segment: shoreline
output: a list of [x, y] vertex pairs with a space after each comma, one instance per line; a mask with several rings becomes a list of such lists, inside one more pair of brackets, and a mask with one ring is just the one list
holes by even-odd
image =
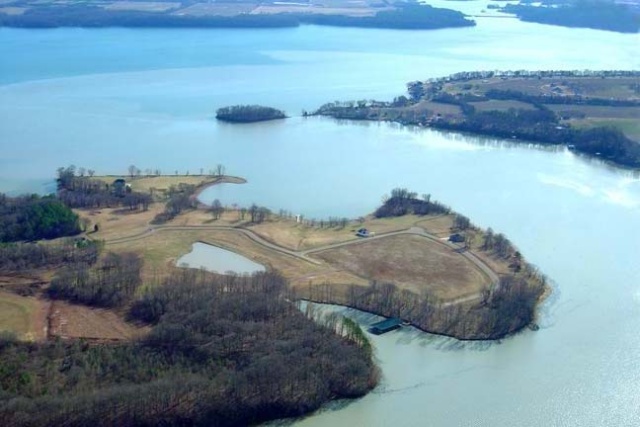
[[201, 184], [196, 190], [192, 196], [198, 203], [208, 207], [210, 206], [203, 202], [199, 198], [202, 192], [213, 186], [221, 184], [245, 184], [248, 182], [245, 178], [234, 176], [224, 175], [217, 177], [215, 181], [207, 183]]

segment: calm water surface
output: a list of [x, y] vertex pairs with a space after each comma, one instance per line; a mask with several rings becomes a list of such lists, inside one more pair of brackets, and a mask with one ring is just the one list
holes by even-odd
[[199, 269], [201, 268], [222, 274], [229, 272], [240, 274], [251, 274], [257, 272], [265, 271], [265, 267], [243, 256], [231, 251], [212, 245], [200, 242], [197, 242], [192, 245], [192, 251], [178, 259], [176, 265]]
[[539, 332], [526, 332], [498, 343], [461, 343], [408, 329], [373, 338], [384, 377], [380, 387], [364, 398], [299, 421], [301, 426], [635, 426], [640, 424], [640, 231], [640, 181], [637, 175], [577, 157], [568, 152], [512, 145], [504, 141], [378, 124], [343, 123], [321, 118], [291, 120], [243, 126], [219, 124], [211, 119], [217, 107], [234, 103], [262, 103], [285, 109], [293, 116], [333, 99], [389, 99], [403, 92], [406, 81], [474, 69], [639, 69], [639, 36], [526, 24], [510, 19], [481, 19], [475, 28], [419, 32], [306, 27], [278, 30], [201, 30], [61, 29], [44, 31], [0, 29], [0, 191], [47, 191], [56, 167], [72, 163], [96, 169], [98, 173], [124, 173], [129, 164], [171, 172], [195, 172], [223, 163], [228, 172], [248, 178], [247, 185], [213, 188], [202, 197], [219, 198], [225, 203], [257, 203], [310, 216], [358, 216], [373, 210], [383, 194], [400, 184], [454, 206], [479, 224], [507, 234], [531, 260], [554, 280], [554, 294], [542, 308]]

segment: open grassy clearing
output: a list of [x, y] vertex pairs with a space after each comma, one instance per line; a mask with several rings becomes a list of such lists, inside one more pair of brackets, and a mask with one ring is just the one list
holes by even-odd
[[176, 2], [133, 1], [117, 1], [106, 4], [102, 7], [107, 10], [120, 11], [131, 11], [154, 12], [163, 12], [180, 7], [182, 3]]
[[284, 247], [294, 250], [305, 250], [327, 245], [361, 239], [354, 234], [360, 228], [365, 228], [377, 234], [381, 234], [408, 229], [424, 217], [407, 215], [402, 217], [390, 218], [380, 218], [368, 217], [361, 221], [350, 221], [346, 227], [320, 228], [297, 223], [293, 220], [278, 218], [261, 224], [253, 225], [248, 228], [265, 239]]
[[99, 232], [90, 233], [91, 239], [105, 240], [107, 241], [133, 235], [143, 232], [148, 228], [151, 221], [157, 214], [163, 211], [164, 205], [155, 203], [151, 205], [148, 211], [131, 211], [121, 208], [109, 208], [94, 210], [79, 209], [73, 210], [83, 218], [87, 218], [90, 222], [89, 229], [92, 229], [93, 225], [99, 224]]
[[532, 110], [536, 108], [532, 105], [525, 102], [514, 100], [491, 100], [487, 101], [481, 102], [476, 102], [470, 103], [478, 112], [491, 111], [495, 110], [500, 111], [507, 111], [510, 109], [517, 109]]
[[312, 256], [320, 258], [331, 264], [345, 269], [358, 275], [382, 282], [391, 282], [403, 289], [407, 289], [419, 294], [426, 292], [444, 300], [454, 299], [478, 293], [490, 285], [490, 280], [475, 265], [458, 253], [446, 246], [415, 235], [393, 236], [316, 253]]
[[329, 281], [339, 283], [367, 283], [363, 279], [348, 273], [341, 272], [327, 265], [317, 265], [304, 260], [269, 249], [258, 244], [239, 232], [232, 230], [159, 230], [141, 239], [120, 244], [109, 245], [108, 249], [112, 251], [132, 251], [141, 253], [145, 261], [144, 273], [145, 283], [150, 283], [156, 278], [163, 275], [176, 266], [177, 260], [183, 255], [191, 251], [192, 244], [198, 241], [215, 245], [238, 253], [256, 262], [281, 272], [294, 285], [313, 283], [322, 283]]
[[640, 94], [634, 90], [634, 85], [638, 85], [637, 79], [630, 77], [611, 77], [607, 78], [571, 77], [526, 78], [509, 77], [504, 79], [499, 77], [487, 79], [478, 79], [461, 82], [446, 83], [444, 89], [451, 93], [472, 93], [481, 95], [492, 89], [518, 91], [532, 95], [581, 95], [600, 98], [635, 99], [640, 99]]
[[580, 105], [558, 105], [550, 104], [545, 106], [561, 116], [570, 115], [568, 116], [583, 115], [590, 118], [617, 118], [634, 119], [640, 121], [640, 107], [618, 107], [602, 106]]
[[45, 302], [33, 297], [25, 297], [4, 291], [0, 291], [0, 331], [7, 331], [12, 332], [22, 339], [31, 341], [44, 338], [44, 330], [45, 324], [42, 323], [43, 317], [40, 312], [45, 309]]
[[197, 16], [235, 16], [244, 13], [249, 13], [256, 8], [257, 3], [223, 3], [219, 4], [203, 3], [196, 3], [189, 6], [173, 12], [174, 15]]
[[111, 184], [118, 179], [124, 179], [131, 187], [133, 191], [143, 192], [147, 193], [152, 189], [162, 191], [167, 190], [172, 186], [177, 186], [182, 183], [192, 185], [201, 185], [217, 181], [217, 177], [208, 175], [173, 175], [143, 176], [112, 175], [107, 175], [103, 176], [95, 176], [91, 179], [102, 181], [106, 184]]
[[81, 338], [97, 340], [130, 340], [146, 334], [150, 329], [149, 327], [141, 327], [125, 321], [123, 314], [110, 310], [89, 307], [82, 305], [71, 304], [63, 301], [53, 301], [50, 313], [50, 335], [65, 339], [74, 338]]
[[405, 108], [410, 111], [413, 110], [420, 111], [427, 110], [435, 114], [439, 114], [443, 116], [461, 116], [462, 112], [460, 107], [457, 105], [443, 103], [431, 101], [423, 100], [416, 104]]
[[585, 119], [576, 119], [569, 121], [573, 126], [578, 127], [589, 128], [606, 126], [609, 127], [614, 127], [623, 132], [626, 136], [635, 141], [640, 143], [640, 118], [636, 119], [621, 118], [619, 119], [613, 118], [607, 119], [587, 118]]

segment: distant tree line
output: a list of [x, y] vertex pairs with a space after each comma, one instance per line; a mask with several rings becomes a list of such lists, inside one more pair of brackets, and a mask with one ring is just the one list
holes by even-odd
[[97, 261], [102, 246], [100, 242], [96, 242], [85, 240], [75, 240], [70, 239], [60, 242], [47, 244], [33, 243], [8, 243], [0, 244], [0, 272], [23, 272], [33, 269], [59, 267], [65, 265], [81, 263], [91, 265]]
[[287, 118], [284, 112], [275, 108], [257, 105], [236, 105], [219, 108], [216, 112], [216, 119], [229, 122], [246, 123], [279, 119]]
[[21, 196], [13, 198], [0, 193], [0, 243], [27, 240], [50, 239], [75, 235], [81, 232], [78, 216], [61, 202], [52, 196], [42, 197], [35, 195]]
[[55, 299], [65, 299], [71, 302], [100, 307], [114, 307], [122, 305], [131, 299], [142, 282], [141, 276], [142, 260], [139, 255], [132, 253], [107, 253], [95, 267], [86, 262], [69, 263], [58, 270], [52, 280], [48, 290], [49, 296]]
[[396, 3], [394, 10], [379, 11], [374, 16], [356, 17], [342, 15], [320, 14], [308, 14], [299, 16], [302, 22], [318, 25], [353, 27], [378, 28], [403, 29], [417, 30], [475, 26], [475, 21], [467, 18], [463, 13], [449, 9], [439, 8], [421, 4], [411, 3]]
[[598, 29], [626, 33], [637, 33], [640, 29], [640, 14], [624, 4], [599, 0], [566, 0], [561, 2], [555, 2], [551, 5], [507, 4], [501, 10], [505, 12], [514, 14], [522, 21], [532, 22], [562, 26]]
[[187, 16], [164, 13], [137, 11], [116, 11], [90, 5], [74, 4], [61, 7], [46, 5], [40, 5], [30, 8], [20, 15], [0, 14], [0, 26], [35, 28], [48, 28], [69, 26], [80, 27], [110, 27], [114, 26], [127, 27], [202, 28], [270, 28], [295, 27], [300, 25], [300, 21], [295, 16], [281, 14], [277, 15], [241, 14], [234, 16]]
[[184, 270], [171, 275], [164, 283], [152, 288], [132, 305], [131, 316], [152, 325], [151, 333], [144, 340], [107, 345], [87, 345], [81, 341], [38, 343], [24, 343], [5, 336], [0, 339], [0, 425], [56, 426], [61, 425], [128, 426], [153, 425], [200, 425], [231, 426], [255, 424], [273, 419], [303, 415], [334, 399], [362, 396], [376, 384], [378, 376], [369, 348], [362, 340], [362, 334], [351, 326], [340, 326], [341, 332], [316, 323], [283, 297], [287, 284], [277, 273], [261, 273], [251, 276], [219, 276], [195, 270]]
[[396, 4], [394, 10], [379, 11], [375, 16], [356, 17], [340, 15], [280, 13], [276, 14], [248, 14], [242, 13], [232, 16], [193, 16], [141, 11], [116, 11], [90, 5], [78, 4], [60, 6], [44, 5], [32, 5], [23, 13], [18, 15], [0, 14], [0, 26], [47, 28], [63, 26], [104, 27], [112, 26], [135, 27], [175, 27], [182, 28], [186, 27], [255, 28], [295, 27], [304, 24], [373, 28], [414, 29], [436, 29], [441, 28], [475, 26], [475, 21], [466, 18], [464, 14], [457, 11], [416, 4]]

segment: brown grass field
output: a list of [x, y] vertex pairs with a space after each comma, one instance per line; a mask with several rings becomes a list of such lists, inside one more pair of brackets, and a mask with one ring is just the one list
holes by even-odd
[[446, 246], [415, 235], [398, 235], [347, 246], [316, 253], [312, 256], [320, 258], [332, 265], [340, 267], [355, 274], [381, 282], [391, 282], [402, 288], [421, 294], [425, 291], [443, 300], [455, 299], [480, 292], [490, 285], [489, 279], [476, 266], [461, 255]]
[[407, 215], [399, 218], [382, 218], [366, 217], [363, 222], [355, 221], [350, 221], [346, 227], [320, 228], [299, 224], [292, 220], [278, 218], [264, 223], [247, 227], [267, 240], [293, 250], [306, 250], [316, 248], [321, 246], [349, 241], [354, 241], [359, 239], [355, 234], [356, 230], [363, 227], [380, 234], [407, 229], [423, 218], [412, 215]]
[[490, 101], [478, 102], [474, 102], [470, 104], [475, 107], [476, 111], [480, 112], [497, 110], [498, 111], [507, 111], [510, 109], [518, 109], [531, 110], [535, 109], [532, 105], [527, 103], [515, 100], [488, 100]]
[[94, 176], [92, 179], [101, 181], [107, 184], [111, 184], [115, 179], [124, 179], [131, 187], [133, 191], [147, 193], [152, 190], [163, 192], [167, 190], [172, 186], [177, 186], [181, 184], [200, 186], [211, 184], [216, 182], [241, 183], [245, 182], [243, 179], [235, 177], [221, 177], [210, 175], [170, 175], [148, 176], [135, 176], [133, 177], [125, 175], [105, 175], [103, 176]]
[[47, 302], [37, 298], [20, 296], [6, 291], [0, 291], [0, 331], [9, 331], [15, 333], [19, 338], [30, 341], [39, 340], [46, 338], [46, 320]]
[[85, 306], [72, 304], [62, 301], [53, 301], [51, 306], [50, 317], [50, 336], [60, 337], [64, 339], [77, 338], [112, 341], [117, 340], [130, 340], [144, 335], [149, 331], [149, 327], [139, 327], [124, 320], [124, 316], [111, 310], [92, 308]]
[[[465, 92], [479, 94], [483, 94], [492, 89], [520, 91], [532, 95], [550, 95], [554, 94], [573, 95], [584, 95], [603, 98], [640, 99], [640, 95], [632, 89], [632, 85], [637, 83], [637, 79], [629, 77], [593, 78], [585, 77], [571, 77], [531, 78], [519, 78], [511, 77], [506, 79], [496, 78], [449, 83], [445, 84], [444, 89], [450, 92]], [[471, 90], [464, 89], [471, 84]]]

